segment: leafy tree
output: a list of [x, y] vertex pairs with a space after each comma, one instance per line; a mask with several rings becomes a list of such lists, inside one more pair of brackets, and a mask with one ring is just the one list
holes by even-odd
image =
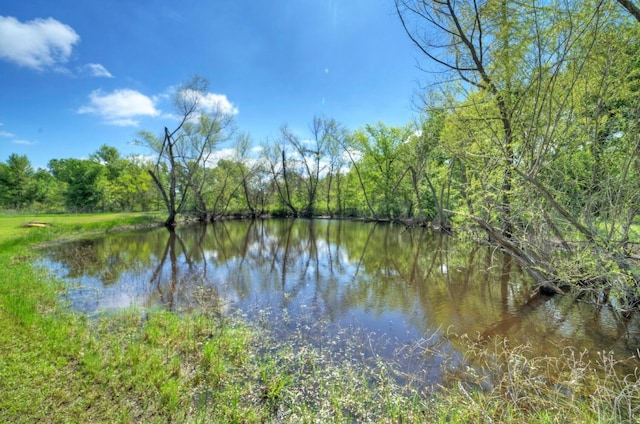
[[[433, 62], [442, 66], [445, 70], [454, 73], [465, 85], [484, 93], [483, 100], [494, 102], [496, 114], [489, 119], [495, 119], [499, 126], [490, 125], [494, 135], [489, 139], [500, 150], [503, 166], [499, 210], [504, 234], [508, 236], [512, 233], [511, 209], [512, 168], [514, 163], [514, 129], [511, 97], [514, 63], [510, 58], [513, 53], [508, 47], [517, 44], [512, 36], [506, 16], [509, 14], [507, 1], [497, 2], [456, 1], [426, 2], [410, 0], [395, 0], [398, 14], [407, 33], [416, 46]], [[412, 20], [417, 21], [416, 26], [412, 27]], [[523, 44], [525, 40], [518, 40], [518, 44]], [[500, 56], [504, 61], [494, 60]], [[519, 15], [510, 13], [514, 17]]]
[[249, 174], [244, 164], [232, 160], [221, 159], [211, 171], [210, 178], [212, 185], [213, 209], [212, 207], [213, 216], [216, 217], [227, 215], [231, 213], [240, 213], [247, 208], [245, 201], [246, 197], [243, 194], [244, 181], [243, 176]]
[[361, 131], [356, 131], [353, 136], [355, 146], [363, 154], [360, 163], [360, 174], [369, 191], [369, 199], [377, 217], [391, 218], [409, 215], [409, 211], [412, 209], [411, 190], [409, 183], [408, 169], [403, 166], [401, 158], [402, 147], [410, 138], [414, 131], [412, 127], [401, 128], [397, 127], [388, 127], [379, 122], [376, 126], [368, 125]]
[[43, 210], [53, 212], [64, 211], [64, 203], [65, 205], [63, 194], [64, 184], [55, 179], [53, 175], [48, 170], [40, 168], [36, 170], [33, 176], [34, 197], [32, 206], [33, 206], [35, 210]]
[[406, 142], [401, 146], [400, 160], [405, 168], [409, 171], [417, 210], [417, 216], [420, 220], [425, 219], [432, 220], [433, 226], [442, 229], [448, 229], [450, 225], [451, 193], [451, 170], [453, 163], [445, 154], [440, 145], [440, 139], [446, 116], [441, 110], [433, 109], [426, 116], [420, 125], [420, 129], [410, 136]]
[[179, 159], [190, 189], [196, 201], [196, 211], [202, 221], [210, 221], [216, 213], [217, 205], [215, 197], [211, 195], [211, 190], [217, 189], [211, 186], [211, 170], [214, 166], [213, 155], [217, 145], [229, 140], [232, 135], [232, 116], [219, 109], [202, 112], [197, 120], [186, 122], [182, 129], [185, 142], [178, 144]]
[[99, 210], [103, 204], [104, 194], [104, 183], [106, 179], [106, 172], [104, 166], [91, 160], [76, 159], [73, 158], [69, 159], [54, 159], [49, 162], [48, 166], [53, 176], [61, 182], [65, 183], [64, 196], [66, 208], [72, 211], [92, 211]]
[[30, 204], [35, 199], [34, 171], [28, 158], [24, 155], [19, 155], [14, 153], [10, 155], [5, 164], [0, 162], [0, 202], [7, 207], [14, 209], [21, 209]]
[[361, 198], [366, 205], [366, 209], [371, 217], [375, 217], [376, 213], [370, 199], [371, 194], [366, 185], [362, 175], [360, 161], [363, 155], [360, 149], [360, 142], [357, 138], [357, 134], [353, 133], [343, 139], [339, 140], [341, 146], [351, 165], [350, 169], [346, 176], [346, 184], [344, 204], [340, 209], [348, 215], [360, 210]]
[[105, 166], [107, 169], [107, 178], [110, 180], [115, 180], [122, 172], [124, 166], [124, 162], [119, 152], [116, 148], [105, 144], [100, 147], [96, 152], [90, 155], [90, 159]]
[[[634, 50], [636, 35], [613, 4], [600, 1], [579, 2], [539, 2], [525, 3], [506, 0], [424, 2], [416, 0], [396, 0], [397, 10], [408, 36], [431, 63], [458, 78], [440, 86], [455, 95], [443, 96], [446, 116], [440, 140], [460, 179], [460, 192], [465, 198], [470, 219], [486, 231], [494, 241], [517, 258], [541, 285], [554, 291], [562, 292], [553, 282], [574, 282], [590, 288], [598, 280], [607, 282], [606, 292], [619, 281], [631, 281], [625, 298], [633, 303], [638, 282], [623, 251], [614, 245], [614, 236], [623, 238], [636, 215], [637, 191], [634, 184], [636, 148], [633, 85], [637, 54]], [[577, 237], [583, 239], [583, 244], [570, 243]], [[588, 263], [583, 262], [588, 255], [594, 259]]]
[[148, 162], [135, 157], [128, 157], [121, 160], [120, 167], [121, 171], [114, 180], [109, 181], [109, 189], [115, 202], [114, 208], [121, 210], [151, 210], [156, 192], [151, 178], [148, 172]]
[[116, 191], [120, 191], [115, 182], [122, 174], [125, 162], [116, 148], [106, 145], [102, 145], [97, 152], [90, 155], [89, 159], [94, 162], [104, 167], [104, 178], [97, 189], [102, 193], [102, 210], [117, 210], [119, 202], [115, 193]]

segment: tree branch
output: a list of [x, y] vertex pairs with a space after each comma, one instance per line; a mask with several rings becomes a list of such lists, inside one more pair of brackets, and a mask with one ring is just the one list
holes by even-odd
[[640, 22], [640, 7], [635, 5], [632, 1], [628, 0], [617, 0], [618, 3], [622, 6], [639, 22]]

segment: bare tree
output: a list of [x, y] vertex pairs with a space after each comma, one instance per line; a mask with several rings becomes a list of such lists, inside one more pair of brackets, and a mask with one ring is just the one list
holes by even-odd
[[[321, 169], [321, 161], [325, 141], [321, 135], [321, 126], [319, 120], [314, 119], [312, 126], [312, 130], [314, 138], [310, 140], [303, 140], [295, 134], [285, 125], [281, 127], [281, 135], [283, 142], [292, 146], [297, 157], [295, 161], [289, 160], [288, 163], [291, 171], [291, 164], [297, 164], [296, 168], [292, 169], [299, 175], [304, 177], [300, 179], [305, 188], [306, 196], [304, 204], [300, 209], [300, 215], [307, 217], [313, 215]], [[285, 173], [285, 184], [289, 184], [286, 174], [287, 170], [283, 148], [283, 173]]]
[[288, 161], [286, 151], [286, 146], [282, 143], [275, 143], [269, 144], [265, 143], [262, 148], [263, 158], [270, 172], [270, 178], [272, 183], [275, 187], [279, 198], [282, 203], [291, 213], [295, 217], [299, 217], [299, 211], [293, 201], [291, 183], [292, 176], [288, 168]]
[[282, 140], [292, 146], [297, 158], [297, 174], [304, 176], [301, 181], [305, 189], [306, 199], [300, 211], [303, 216], [310, 216], [316, 211], [319, 185], [322, 178], [328, 177], [329, 183], [328, 195], [333, 174], [339, 155], [338, 143], [337, 138], [344, 138], [345, 134], [335, 120], [315, 116], [309, 126], [311, 138], [307, 139], [302, 139], [291, 131], [286, 125], [281, 128]]
[[166, 227], [175, 227], [177, 215], [183, 210], [189, 192], [195, 195], [197, 203], [206, 217], [207, 209], [204, 193], [206, 169], [209, 164], [209, 159], [216, 145], [229, 137], [233, 122], [232, 115], [215, 106], [209, 105], [204, 101], [209, 85], [206, 79], [196, 76], [176, 91], [173, 103], [180, 121], [172, 131], [165, 127], [163, 136], [157, 137], [147, 131], [139, 132], [136, 142], [152, 149], [157, 155], [155, 166], [148, 171], [161, 196], [167, 212]]
[[319, 118], [315, 117], [312, 126], [312, 132], [315, 138], [322, 138], [326, 157], [328, 164], [328, 168], [326, 174], [326, 212], [333, 216], [333, 211], [331, 207], [334, 182], [335, 179], [335, 185], [337, 208], [338, 213], [341, 213], [343, 193], [342, 192], [342, 182], [343, 170], [346, 159], [344, 158], [341, 146], [348, 135], [347, 130], [334, 119]]

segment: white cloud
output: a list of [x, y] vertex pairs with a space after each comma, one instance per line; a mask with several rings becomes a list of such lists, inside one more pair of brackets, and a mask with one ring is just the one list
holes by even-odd
[[90, 63], [83, 66], [79, 68], [80, 72], [95, 77], [100, 77], [113, 78], [113, 76], [103, 65], [99, 64]]
[[100, 116], [110, 125], [125, 126], [138, 126], [138, 118], [146, 116], [154, 117], [160, 114], [156, 107], [153, 99], [137, 91], [128, 89], [115, 90], [111, 93], [104, 93], [100, 90], [93, 91], [89, 96], [89, 104], [82, 107], [77, 112], [81, 114], [90, 114]]
[[7, 131], [0, 131], [0, 137], [10, 138], [15, 136], [14, 135], [14, 134]]
[[222, 148], [222, 149], [214, 151], [211, 156], [207, 160], [207, 166], [212, 168], [216, 166], [220, 160], [234, 160], [236, 153], [236, 149], [232, 148]]
[[36, 143], [26, 140], [21, 139], [17, 139], [12, 141], [12, 144], [24, 145], [28, 145], [27, 146], [36, 144]]
[[221, 94], [207, 93], [202, 98], [204, 108], [213, 111], [219, 111], [227, 115], [233, 115], [238, 114], [238, 110], [228, 99], [226, 95]]
[[50, 68], [56, 69], [60, 64], [67, 62], [72, 52], [73, 45], [80, 41], [80, 37], [71, 27], [51, 18], [43, 19], [39, 18], [23, 23], [12, 17], [0, 16], [0, 58], [22, 66], [38, 70]]
[[206, 112], [219, 112], [226, 115], [236, 115], [239, 111], [228, 99], [226, 95], [222, 94], [208, 93], [201, 94], [193, 90], [182, 90], [182, 96], [186, 98], [193, 98], [193, 96], [197, 96], [201, 106]]

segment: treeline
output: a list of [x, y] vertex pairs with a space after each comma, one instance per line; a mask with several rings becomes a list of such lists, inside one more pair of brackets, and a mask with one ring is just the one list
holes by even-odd
[[[164, 139], [142, 131], [136, 141], [157, 151], [155, 156], [122, 156], [115, 147], [104, 145], [87, 159], [51, 159], [46, 169], [34, 169], [27, 156], [12, 154], [0, 166], [0, 208], [5, 211], [52, 212], [87, 212], [167, 210], [169, 198], [175, 198], [175, 214], [206, 221], [228, 216], [363, 217], [378, 219], [396, 219], [411, 218], [427, 221], [435, 216], [435, 200], [426, 182], [437, 177], [414, 162], [425, 139], [412, 124], [400, 129], [379, 123], [356, 131], [349, 131], [333, 119], [317, 117], [312, 120], [308, 135], [296, 135], [283, 125], [278, 140], [253, 147], [247, 134], [238, 134], [231, 124], [204, 135], [203, 121], [231, 118], [225, 116], [216, 118], [203, 114], [195, 120], [186, 119], [180, 131], [172, 136], [179, 139], [170, 149], [162, 146]], [[222, 149], [235, 152], [230, 157], [212, 159]], [[444, 156], [437, 161], [443, 166]]]
[[143, 211], [156, 210], [160, 207], [157, 194], [146, 170], [148, 161], [137, 157], [122, 157], [116, 148], [104, 145], [88, 159], [67, 158], [50, 160], [47, 169], [34, 169], [28, 157], [24, 155], [11, 154], [5, 162], [0, 162], [0, 210], [9, 211], [24, 211], [40, 213], [128, 211]]
[[[436, 214], [436, 192], [428, 185], [441, 174], [446, 158], [421, 153], [429, 145], [437, 146], [436, 134], [423, 132], [414, 123], [403, 127], [389, 127], [379, 122], [351, 132], [333, 118], [313, 117], [305, 134], [297, 134], [283, 124], [276, 139], [255, 145], [248, 134], [238, 131], [232, 116], [204, 101], [209, 82], [196, 76], [177, 90], [174, 99], [175, 113], [181, 118], [175, 127], [157, 135], [149, 131], [139, 132], [136, 143], [149, 149], [154, 157], [148, 165], [148, 172], [167, 213], [166, 226], [175, 225], [177, 214], [187, 214], [206, 221], [229, 215], [256, 217], [267, 215], [302, 217], [323, 216], [363, 216], [374, 219], [412, 218], [430, 221]], [[221, 149], [234, 154], [221, 159], [218, 155]], [[425, 169], [426, 162], [433, 163], [433, 169]]]
[[[436, 227], [478, 230], [515, 257], [543, 289], [562, 294], [568, 285], [600, 302], [608, 302], [627, 312], [640, 302], [639, 232], [640, 188], [640, 25], [632, 2], [600, 1], [550, 1], [525, 3], [505, 0], [424, 2], [415, 0], [395, 0], [400, 21], [434, 75], [443, 76], [422, 93], [423, 113], [419, 122], [396, 128], [377, 123], [350, 131], [333, 118], [313, 117], [306, 133], [300, 134], [283, 125], [276, 139], [257, 145], [235, 127], [232, 117], [202, 101], [208, 82], [198, 76], [177, 90], [174, 100], [178, 124], [158, 134], [144, 130], [137, 136], [137, 143], [150, 149], [150, 159], [121, 158], [114, 149], [105, 146], [88, 160], [69, 159], [52, 161], [48, 170], [31, 170], [26, 158], [13, 155], [0, 168], [1, 207], [81, 210], [162, 209], [167, 212], [167, 226], [173, 225], [178, 214], [188, 214], [206, 221], [227, 215], [360, 216], [375, 219], [411, 219], [431, 223]], [[215, 158], [222, 148], [233, 147], [234, 157]]]

